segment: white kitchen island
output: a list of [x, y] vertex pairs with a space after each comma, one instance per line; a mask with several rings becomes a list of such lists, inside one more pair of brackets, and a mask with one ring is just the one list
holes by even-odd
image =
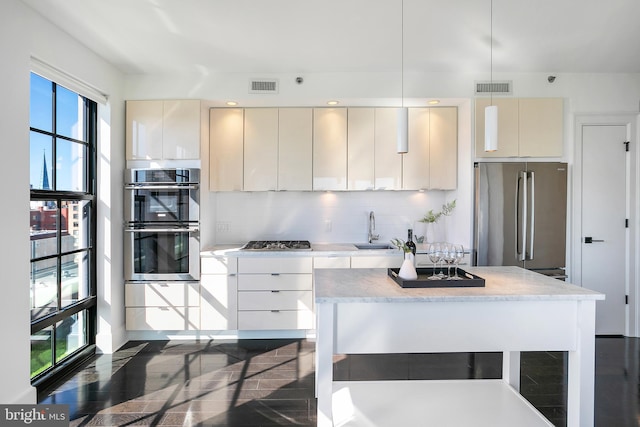
[[[316, 392], [318, 400], [318, 426], [505, 426], [550, 426], [549, 422], [519, 394], [520, 351], [568, 351], [567, 426], [593, 426], [595, 326], [595, 301], [604, 298], [602, 294], [516, 267], [469, 267], [465, 269], [485, 279], [487, 286], [472, 288], [435, 288], [403, 289], [387, 275], [387, 269], [338, 269], [314, 270], [317, 323], [316, 360]], [[333, 381], [333, 354], [468, 352], [490, 352], [503, 351], [503, 378], [499, 380], [403, 381]]]

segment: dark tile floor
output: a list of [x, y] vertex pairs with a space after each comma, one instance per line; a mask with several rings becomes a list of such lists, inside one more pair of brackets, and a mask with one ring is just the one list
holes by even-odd
[[[316, 405], [314, 395], [314, 343], [306, 340], [259, 340], [217, 341], [177, 341], [130, 342], [114, 354], [97, 356], [63, 382], [46, 390], [39, 390], [39, 403], [69, 404], [72, 426], [120, 426], [139, 425], [162, 426], [260, 426], [293, 425], [314, 426], [316, 422]], [[501, 353], [479, 353], [472, 354], [351, 355], [335, 357], [335, 378], [344, 380], [474, 378], [500, 378]], [[596, 338], [596, 395], [595, 426], [639, 426], [640, 412], [638, 408], [640, 338]], [[522, 353], [521, 393], [557, 426], [566, 426], [566, 353]]]

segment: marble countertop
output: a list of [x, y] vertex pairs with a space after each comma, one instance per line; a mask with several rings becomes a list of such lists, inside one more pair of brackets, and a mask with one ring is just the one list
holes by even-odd
[[518, 267], [465, 267], [465, 270], [485, 279], [485, 287], [427, 288], [403, 288], [387, 275], [387, 269], [330, 269], [314, 270], [315, 303], [383, 302], [433, 302], [454, 301], [561, 300], [603, 300], [606, 295], [564, 282]]

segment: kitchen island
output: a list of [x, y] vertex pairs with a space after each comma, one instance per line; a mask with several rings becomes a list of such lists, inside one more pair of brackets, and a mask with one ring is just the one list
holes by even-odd
[[[318, 426], [472, 425], [477, 426], [552, 425], [519, 394], [520, 351], [568, 351], [567, 426], [593, 426], [595, 326], [595, 301], [604, 298], [602, 294], [516, 267], [467, 267], [466, 270], [485, 279], [485, 287], [404, 289], [387, 276], [387, 269], [336, 269], [314, 270], [317, 339], [316, 344], [316, 390], [318, 401]], [[500, 380], [400, 381], [333, 381], [333, 354], [464, 352], [490, 352], [503, 351], [503, 374]]]

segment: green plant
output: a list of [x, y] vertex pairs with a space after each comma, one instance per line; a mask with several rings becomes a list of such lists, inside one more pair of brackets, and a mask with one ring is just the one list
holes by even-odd
[[407, 253], [411, 252], [411, 248], [409, 248], [404, 240], [396, 238], [392, 239], [391, 240], [392, 245], [399, 249], [403, 250], [403, 252]]
[[453, 201], [442, 205], [441, 211], [436, 213], [432, 210], [429, 210], [422, 219], [419, 220], [419, 222], [428, 223], [434, 223], [438, 221], [442, 216], [447, 216], [451, 215], [454, 210], [456, 206], [456, 200], [454, 199]]

